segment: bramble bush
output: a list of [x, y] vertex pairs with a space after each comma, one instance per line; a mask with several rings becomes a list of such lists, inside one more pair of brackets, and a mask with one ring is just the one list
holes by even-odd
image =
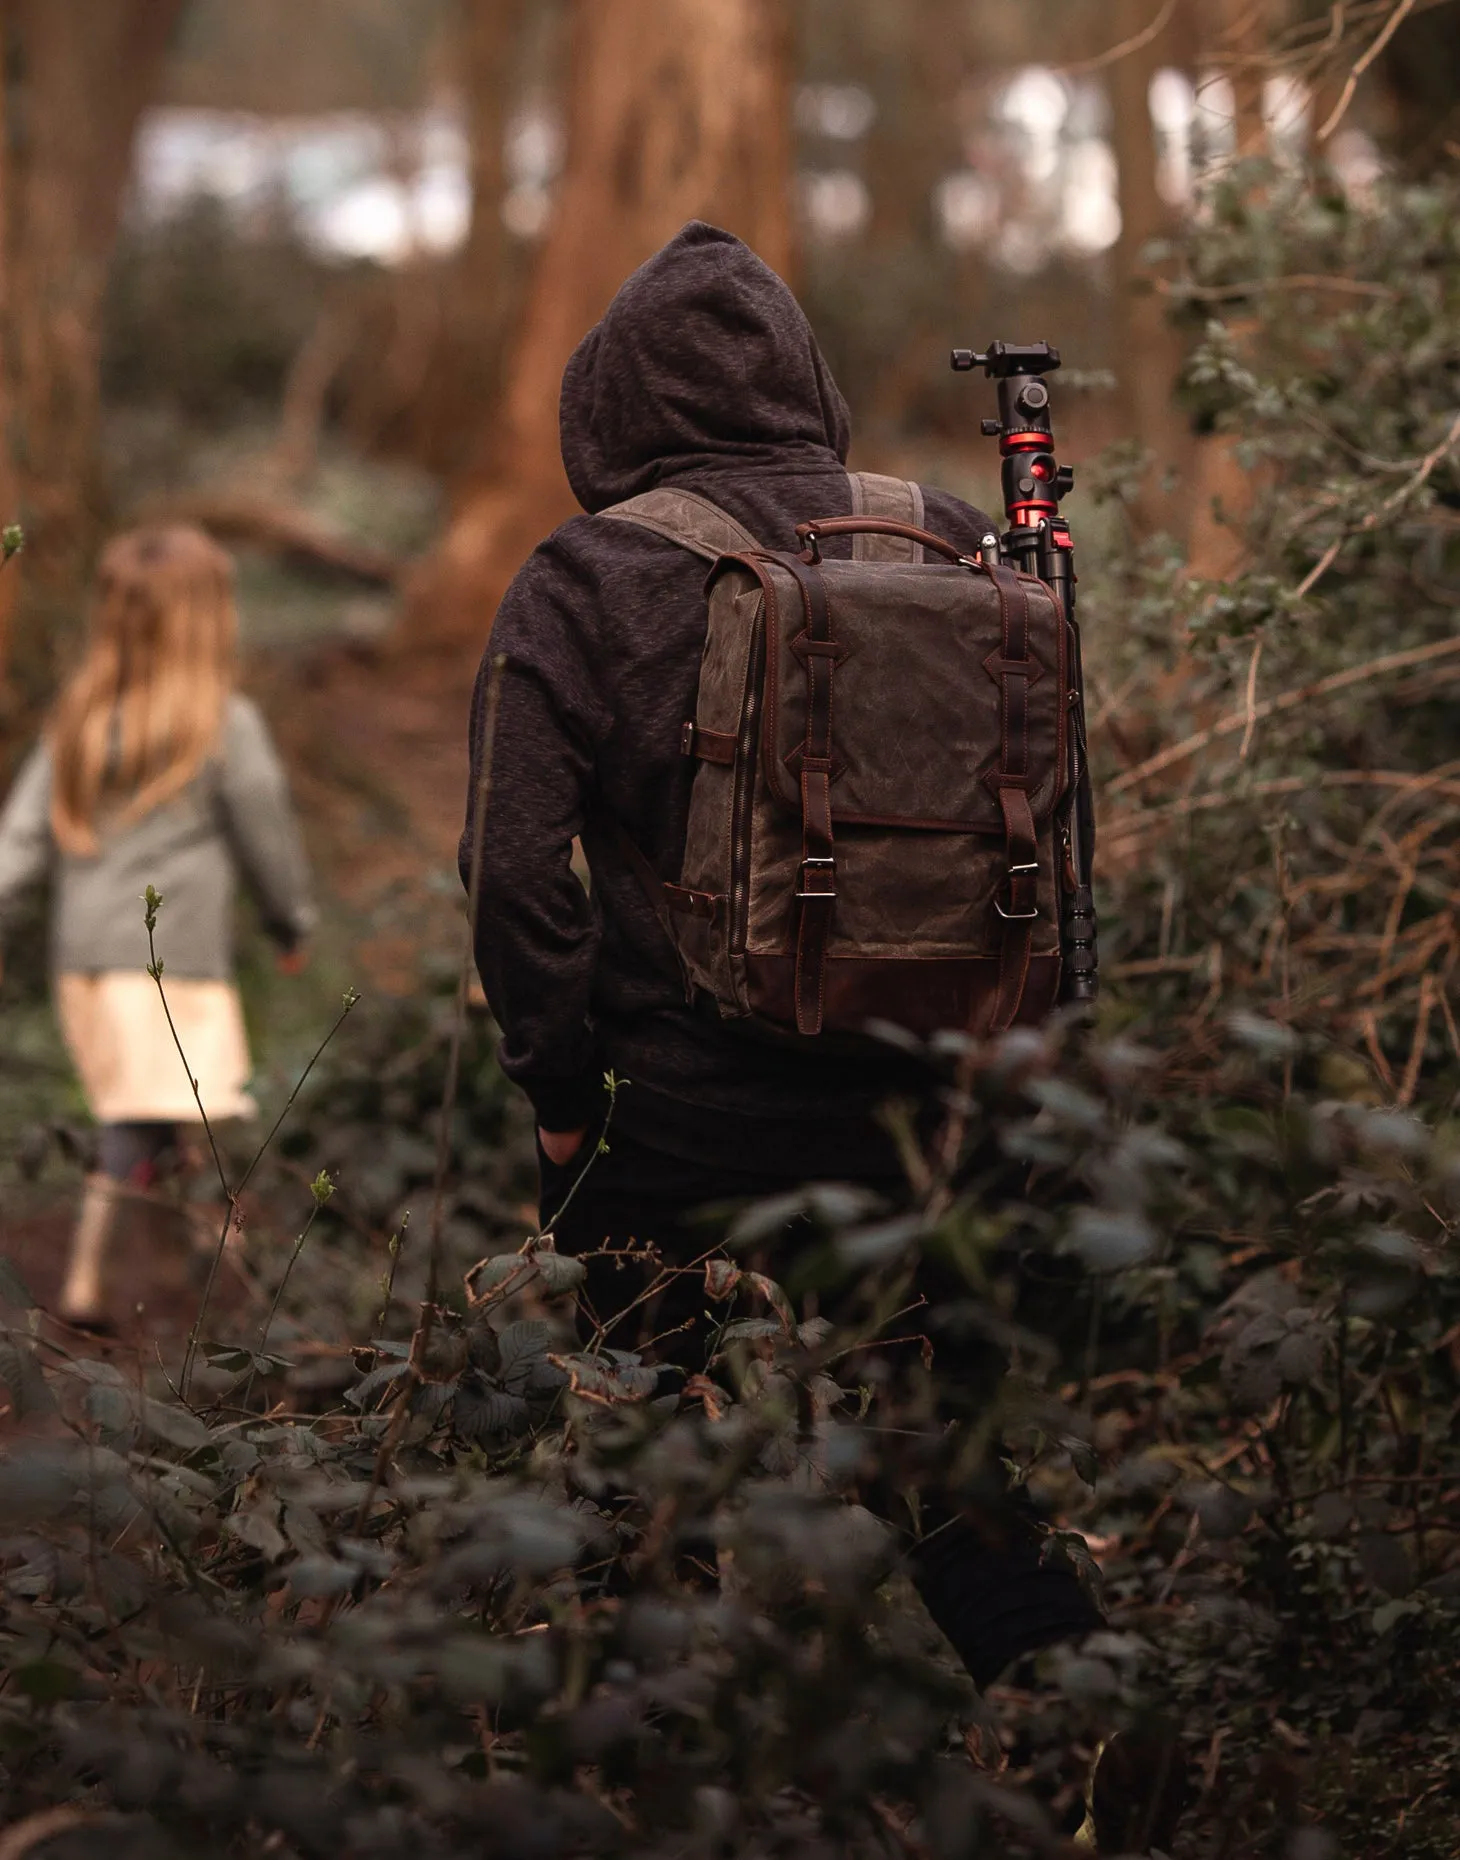
[[[834, 1186], [807, 1190], [805, 1237], [777, 1283], [741, 1263], [788, 1209], [747, 1209], [693, 1269], [702, 1286], [704, 1371], [676, 1387], [572, 1313], [584, 1270], [540, 1235], [490, 1255], [402, 1334], [390, 1319], [355, 1351], [342, 1396], [292, 1390], [288, 1342], [208, 1340], [188, 1399], [57, 1348], [43, 1324], [12, 1314], [0, 1365], [22, 1428], [3, 1462], [5, 1687], [0, 1707], [9, 1815], [78, 1804], [77, 1854], [131, 1826], [150, 1852], [632, 1854], [1022, 1854], [1054, 1851], [1054, 1827], [1078, 1818], [1079, 1756], [1109, 1726], [1173, 1704], [1209, 1785], [1190, 1852], [1284, 1852], [1302, 1793], [1342, 1828], [1352, 1768], [1375, 1758], [1409, 1810], [1404, 1853], [1445, 1852], [1453, 1819], [1456, 1524], [1460, 1301], [1447, 1241], [1460, 1199], [1460, 1170], [1444, 1142], [1404, 1111], [1322, 1097], [1309, 1083], [1322, 1058], [1273, 1021], [1236, 1018], [1208, 1098], [1163, 1091], [1161, 1057], [1122, 1038], [1064, 1051], [1058, 1033], [1017, 1037], [980, 1069], [943, 1041], [950, 1112], [966, 1130], [961, 1171], [936, 1164], [900, 1210]], [[1098, 1548], [1111, 1626], [1005, 1694], [978, 1701], [897, 1576], [897, 1543], [857, 1497], [967, 1470], [995, 1417], [1012, 1470], [1040, 1500], [1051, 1554], [1089, 1569], [1076, 1529]], [[1015, 1362], [992, 1395], [966, 1390], [966, 1428], [941, 1432], [940, 1356], [973, 1324]], [[932, 1269], [940, 1300], [920, 1305], [916, 1274]]]

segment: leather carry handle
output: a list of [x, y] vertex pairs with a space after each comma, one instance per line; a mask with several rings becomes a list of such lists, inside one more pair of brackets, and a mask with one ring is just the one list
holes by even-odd
[[864, 516], [850, 516], [815, 520], [797, 525], [796, 534], [806, 548], [813, 565], [821, 560], [818, 544], [821, 537], [871, 533], [895, 536], [919, 543], [954, 564], [972, 567], [981, 566], [974, 559], [943, 539], [926, 530], [892, 519]]

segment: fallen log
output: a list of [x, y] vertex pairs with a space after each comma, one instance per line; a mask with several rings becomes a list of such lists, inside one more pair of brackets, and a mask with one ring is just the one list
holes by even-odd
[[372, 586], [394, 588], [406, 564], [391, 553], [341, 535], [297, 508], [247, 491], [226, 491], [202, 492], [154, 501], [138, 513], [140, 521], [151, 523], [192, 523], [224, 543], [247, 543]]

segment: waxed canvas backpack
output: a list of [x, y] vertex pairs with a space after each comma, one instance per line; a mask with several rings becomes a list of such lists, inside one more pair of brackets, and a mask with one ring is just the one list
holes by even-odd
[[[648, 528], [710, 561], [707, 631], [694, 716], [685, 719], [681, 749], [697, 763], [680, 877], [664, 884], [635, 850], [630, 853], [678, 955], [689, 994], [711, 998], [723, 1016], [806, 1036], [861, 1032], [878, 1020], [924, 1035], [941, 1028], [991, 1034], [1044, 1017], [1058, 999], [1061, 969], [1058, 859], [1069, 800], [1070, 629], [1042, 581], [964, 552], [926, 531], [919, 487], [872, 474], [853, 474], [853, 516], [801, 524], [802, 555], [765, 549], [720, 508], [694, 493], [657, 489], [601, 514]], [[853, 560], [822, 560], [820, 537], [853, 534]]]

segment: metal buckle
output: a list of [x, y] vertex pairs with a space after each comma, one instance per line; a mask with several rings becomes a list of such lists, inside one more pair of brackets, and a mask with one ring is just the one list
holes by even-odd
[[[998, 915], [1007, 922], [1031, 921], [1039, 917], [1038, 907], [1022, 913], [1015, 913], [1005, 910], [996, 897], [994, 907]], [[1008, 868], [1008, 876], [1010, 880], [1019, 875], [1038, 872], [1038, 861], [1013, 865]]]
[[[805, 871], [810, 867], [827, 869], [834, 874], [836, 861], [834, 857], [824, 856], [808, 856], [801, 861], [802, 885], [805, 886]], [[829, 889], [820, 891], [809, 891], [803, 888], [798, 890], [794, 895], [798, 901], [817, 900], [830, 900], [835, 898], [834, 883]]]

